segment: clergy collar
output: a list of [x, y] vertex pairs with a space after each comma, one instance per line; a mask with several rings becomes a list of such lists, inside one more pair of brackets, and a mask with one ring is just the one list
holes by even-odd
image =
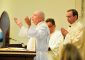
[[78, 23], [80, 21], [76, 20], [74, 23], [69, 25], [69, 27], [70, 27]]

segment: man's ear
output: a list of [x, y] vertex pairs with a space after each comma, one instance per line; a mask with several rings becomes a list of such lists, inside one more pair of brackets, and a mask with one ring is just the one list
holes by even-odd
[[79, 19], [78, 18], [76, 14], [75, 16], [75, 20]]

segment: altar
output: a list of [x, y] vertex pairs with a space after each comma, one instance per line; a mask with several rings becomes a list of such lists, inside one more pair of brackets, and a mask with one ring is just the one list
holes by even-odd
[[12, 48], [8, 47], [10, 48], [0, 48], [0, 60], [33, 60], [36, 54], [34, 51], [27, 51], [26, 49], [22, 48]]

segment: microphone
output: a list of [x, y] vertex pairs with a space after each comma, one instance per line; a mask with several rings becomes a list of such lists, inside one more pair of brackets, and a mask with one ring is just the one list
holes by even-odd
[[23, 43], [22, 43], [17, 40], [13, 38], [10, 37], [8, 38], [14, 41], [18, 42], [22, 44], [25, 44]]

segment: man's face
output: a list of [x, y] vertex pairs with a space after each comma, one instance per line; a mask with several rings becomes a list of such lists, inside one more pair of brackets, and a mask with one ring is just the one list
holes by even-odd
[[33, 23], [36, 25], [38, 24], [39, 18], [39, 17], [37, 13], [34, 13], [31, 18], [32, 18]]
[[69, 23], [72, 24], [76, 21], [76, 16], [73, 16], [73, 15], [72, 11], [68, 12], [67, 12], [66, 16]]
[[33, 17], [31, 17], [34, 24], [36, 25], [43, 20], [44, 20], [44, 16], [43, 12], [39, 11], [35, 11], [32, 16]]
[[48, 28], [49, 26], [50, 33], [53, 33], [55, 31], [55, 27], [54, 24], [53, 26], [51, 22], [47, 22]]

